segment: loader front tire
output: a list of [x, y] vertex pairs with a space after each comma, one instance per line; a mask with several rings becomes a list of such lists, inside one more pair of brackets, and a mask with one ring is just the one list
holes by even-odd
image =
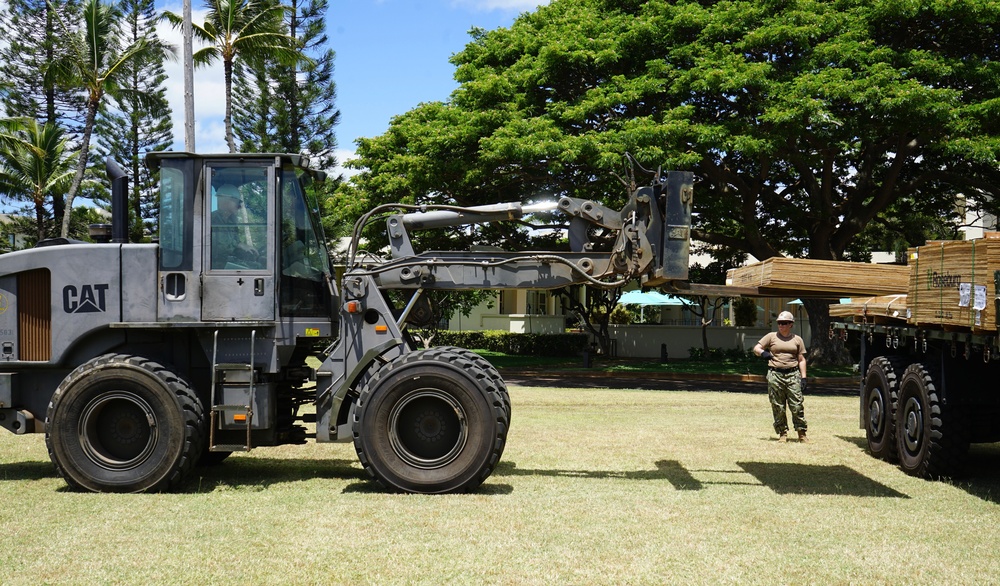
[[449, 493], [469, 491], [477, 487], [492, 473], [503, 451], [508, 427], [508, 418], [503, 395], [492, 376], [466, 357], [446, 349], [433, 348], [404, 355], [385, 365], [372, 376], [359, 397], [353, 427], [355, 447], [362, 465], [377, 482], [387, 489], [415, 493]]
[[49, 454], [59, 473], [72, 488], [100, 492], [153, 492], [174, 489], [182, 482], [200, 454], [204, 419], [202, 405], [196, 394], [186, 382], [158, 363], [136, 356], [112, 354], [92, 359], [70, 373], [57, 388], [47, 409], [45, 438]]

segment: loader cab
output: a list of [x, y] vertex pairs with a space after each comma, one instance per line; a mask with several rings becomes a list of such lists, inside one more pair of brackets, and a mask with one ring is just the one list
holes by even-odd
[[308, 185], [317, 174], [308, 172], [299, 156], [269, 154], [207, 155], [167, 152], [147, 155], [147, 164], [160, 172], [159, 300], [158, 321], [272, 321], [285, 318], [331, 316], [330, 265], [315, 203], [310, 201]]

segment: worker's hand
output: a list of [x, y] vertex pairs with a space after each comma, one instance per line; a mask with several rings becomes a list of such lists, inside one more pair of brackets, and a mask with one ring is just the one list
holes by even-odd
[[769, 351], [764, 349], [760, 355], [760, 356], [766, 360], [769, 360], [773, 358], [773, 354]]
[[254, 261], [258, 260], [259, 254], [257, 250], [245, 244], [239, 244], [234, 252], [234, 256], [243, 261]]
[[803, 378], [800, 379], [800, 392], [805, 393], [807, 385], [807, 379], [803, 377]]

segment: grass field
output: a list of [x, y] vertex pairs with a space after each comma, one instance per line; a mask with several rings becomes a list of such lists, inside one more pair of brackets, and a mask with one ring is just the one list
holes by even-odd
[[395, 583], [528, 584], [798, 584], [982, 584], [995, 582], [1000, 574], [1000, 445], [973, 448], [977, 474], [960, 482], [926, 482], [866, 455], [854, 397], [807, 397], [811, 444], [774, 442], [766, 398], [759, 394], [556, 389], [512, 387], [513, 421], [504, 458], [493, 476], [475, 494], [442, 496], [397, 495], [379, 492], [363, 477], [351, 444], [266, 447], [228, 459], [222, 466], [198, 470], [184, 493], [149, 495], [99, 495], [68, 492], [48, 461], [42, 436], [0, 436], [0, 583], [7, 584], [391, 584]]
[[[632, 359], [595, 359], [590, 368], [584, 370], [582, 358], [510, 355], [486, 350], [476, 349], [477, 353], [485, 357], [499, 369], [542, 369], [554, 371], [573, 370], [603, 371], [613, 373], [681, 373], [694, 375], [701, 374], [724, 374], [737, 375], [750, 374], [765, 375], [767, 370], [767, 362], [759, 358], [704, 360], [675, 359], [663, 364], [655, 360]], [[810, 366], [808, 370], [809, 377], [843, 377], [857, 375], [853, 366], [838, 367]]]

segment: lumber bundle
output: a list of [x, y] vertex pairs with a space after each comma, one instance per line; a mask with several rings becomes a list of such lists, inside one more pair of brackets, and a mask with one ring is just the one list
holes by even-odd
[[1000, 276], [1000, 238], [984, 238], [979, 240], [935, 242], [909, 250], [909, 262], [911, 270], [908, 297], [909, 323], [913, 325], [936, 325], [981, 333], [997, 329], [996, 292], [996, 281]]
[[898, 323], [907, 320], [907, 294], [869, 297], [861, 298], [852, 298], [847, 302], [842, 301], [838, 304], [832, 304], [829, 308], [829, 316], [840, 318], [851, 318], [854, 322], [875, 323]]
[[910, 268], [905, 266], [773, 257], [761, 262], [730, 270], [727, 275], [727, 285], [737, 287], [757, 287], [761, 295], [787, 296], [840, 297], [893, 295], [906, 294]]

